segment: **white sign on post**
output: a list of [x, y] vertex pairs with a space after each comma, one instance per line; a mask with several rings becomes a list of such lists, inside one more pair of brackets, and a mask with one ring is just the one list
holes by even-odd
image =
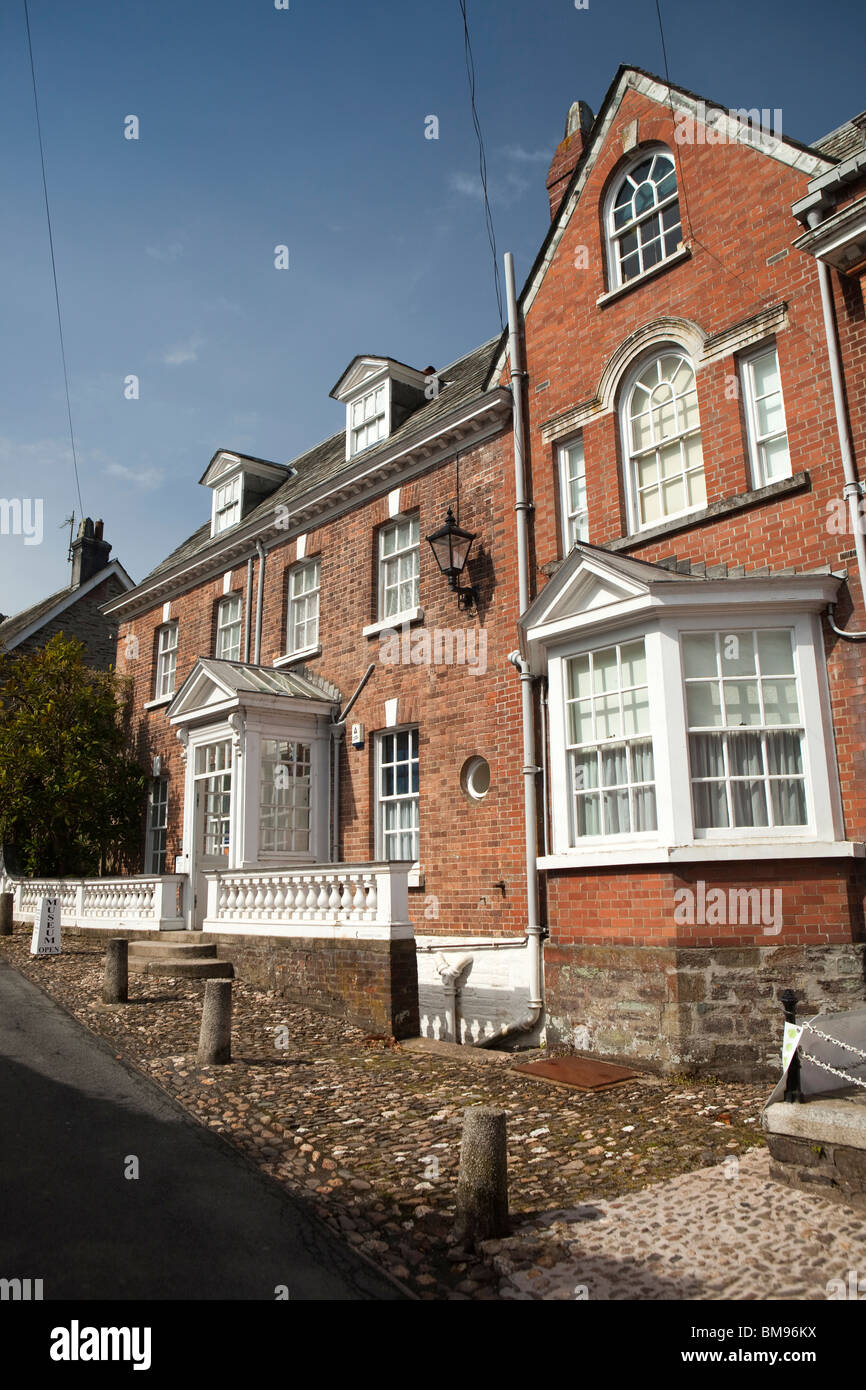
[[787, 1070], [798, 1046], [803, 1032], [803, 1027], [787, 1022], [784, 1026], [782, 1053], [782, 1067], [783, 1075]]
[[49, 897], [43, 896], [38, 899], [36, 919], [34, 925], [30, 951], [32, 956], [43, 956], [61, 954], [60, 902], [58, 897]]

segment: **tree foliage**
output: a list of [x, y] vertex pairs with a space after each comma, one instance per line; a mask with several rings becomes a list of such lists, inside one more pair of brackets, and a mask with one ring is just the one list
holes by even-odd
[[117, 673], [92, 670], [84, 665], [84, 644], [59, 634], [30, 656], [0, 656], [0, 841], [15, 844], [27, 876], [89, 876], [137, 867], [144, 800], [145, 777], [130, 752], [131, 689]]

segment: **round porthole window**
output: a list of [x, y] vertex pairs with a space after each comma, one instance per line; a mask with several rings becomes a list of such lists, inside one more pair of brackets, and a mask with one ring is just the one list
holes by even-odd
[[477, 756], [466, 761], [461, 774], [461, 784], [464, 791], [474, 800], [481, 800], [486, 796], [490, 786], [490, 768], [488, 763], [483, 757]]

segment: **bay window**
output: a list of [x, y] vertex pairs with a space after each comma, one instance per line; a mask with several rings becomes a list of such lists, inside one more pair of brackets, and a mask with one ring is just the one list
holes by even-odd
[[311, 824], [311, 783], [312, 761], [310, 744], [265, 737], [261, 743], [259, 826], [259, 848], [261, 853], [272, 854], [308, 853], [310, 848]]
[[644, 641], [640, 640], [591, 651], [569, 659], [566, 664], [566, 737], [573, 790], [573, 831], [575, 839], [650, 831], [656, 829], [653, 745], [649, 730], [649, 695]]
[[857, 847], [845, 840], [821, 618], [839, 591], [839, 578], [820, 574], [761, 575], [714, 579], [684, 575], [647, 563], [578, 548], [572, 551], [520, 620], [521, 644], [534, 675], [547, 677], [549, 712], [547, 758], [551, 847], [540, 863], [545, 868], [741, 859], [852, 856]]
[[790, 629], [756, 631], [710, 632], [683, 635], [682, 642], [695, 829], [699, 833], [713, 829], [804, 826], [807, 822], [802, 720]]

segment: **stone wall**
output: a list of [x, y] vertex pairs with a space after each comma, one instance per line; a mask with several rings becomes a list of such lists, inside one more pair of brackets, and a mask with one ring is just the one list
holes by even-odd
[[858, 1007], [866, 998], [866, 946], [862, 944], [688, 948], [632, 946], [563, 946], [548, 941], [544, 955], [548, 1017], [546, 1033], [549, 1045], [568, 1043], [612, 1060], [630, 1061], [666, 1073], [681, 1071], [711, 1073], [725, 1078], [778, 1079], [783, 1015], [778, 996], [783, 988], [796, 990], [800, 1015]]
[[[278, 996], [339, 1018], [374, 1034], [405, 1038], [419, 1035], [418, 989], [415, 944], [411, 939], [334, 941], [315, 938], [293, 938], [215, 933], [192, 934], [113, 929], [98, 933], [99, 938], [114, 936], [136, 941], [198, 941], [216, 944], [219, 958], [232, 961], [238, 979], [260, 988], [274, 991]], [[63, 934], [95, 938], [92, 929], [63, 927]]]
[[866, 1211], [866, 1092], [859, 1089], [851, 1094], [812, 1099], [801, 1103], [776, 1102], [765, 1109], [762, 1122], [771, 1156], [771, 1176], [798, 1189], [841, 1200]]

